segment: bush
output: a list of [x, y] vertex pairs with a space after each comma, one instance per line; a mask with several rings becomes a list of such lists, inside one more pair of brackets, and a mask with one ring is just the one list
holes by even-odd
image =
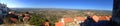
[[43, 26], [45, 21], [48, 20], [50, 24], [50, 26], [55, 26], [55, 24], [54, 23], [59, 20], [57, 19], [61, 17], [59, 16], [53, 15], [49, 15], [39, 14], [33, 13], [35, 14], [31, 14], [30, 24], [32, 25], [39, 26]]
[[30, 20], [30, 24], [32, 25], [39, 26], [43, 26], [45, 21], [45, 19], [40, 17], [41, 16], [35, 15], [30, 15], [32, 16]]

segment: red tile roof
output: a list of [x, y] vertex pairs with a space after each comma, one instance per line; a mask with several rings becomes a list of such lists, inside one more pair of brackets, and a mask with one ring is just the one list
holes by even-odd
[[61, 22], [57, 22], [56, 21], [55, 26], [63, 26], [65, 25]]
[[99, 17], [97, 16], [92, 16], [93, 20], [96, 22], [100, 21], [99, 20]]
[[64, 22], [66, 23], [69, 22], [73, 22], [75, 20], [72, 18], [64, 18]]
[[92, 16], [93, 20], [97, 22], [103, 20], [109, 21], [111, 17], [112, 16], [93, 16], [93, 18]]

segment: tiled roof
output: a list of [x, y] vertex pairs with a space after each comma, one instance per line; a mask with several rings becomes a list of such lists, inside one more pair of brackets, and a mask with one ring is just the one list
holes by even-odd
[[61, 22], [57, 22], [56, 21], [55, 26], [63, 26], [65, 25]]
[[97, 16], [92, 16], [93, 20], [96, 22], [100, 21], [99, 20], [99, 17]]
[[77, 22], [78, 21], [83, 21], [87, 19], [84, 17], [76, 17]]
[[72, 18], [64, 18], [64, 22], [66, 23], [69, 22], [73, 22], [75, 20]]
[[109, 21], [111, 17], [112, 16], [93, 16], [93, 18], [92, 16], [93, 20], [97, 22], [103, 20]]
[[99, 20], [107, 20], [105, 16], [101, 16], [100, 18], [99, 16]]

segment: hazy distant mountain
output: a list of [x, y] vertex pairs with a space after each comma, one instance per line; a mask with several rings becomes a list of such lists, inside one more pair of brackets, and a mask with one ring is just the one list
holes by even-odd
[[89, 12], [93, 15], [112, 15], [112, 11], [108, 10], [89, 10], [85, 9], [87, 10], [83, 9], [85, 10], [81, 9], [66, 9], [54, 8], [12, 8], [13, 10], [21, 12], [25, 12], [28, 11], [32, 13], [42, 14], [53, 15], [71, 15], [71, 16], [75, 15], [79, 15], [83, 16], [87, 14]]

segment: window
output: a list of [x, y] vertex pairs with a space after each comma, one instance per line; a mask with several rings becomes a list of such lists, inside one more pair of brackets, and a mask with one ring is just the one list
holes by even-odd
[[4, 6], [0, 8], [5, 8], [5, 6]]
[[2, 14], [2, 11], [0, 9], [0, 14]]

